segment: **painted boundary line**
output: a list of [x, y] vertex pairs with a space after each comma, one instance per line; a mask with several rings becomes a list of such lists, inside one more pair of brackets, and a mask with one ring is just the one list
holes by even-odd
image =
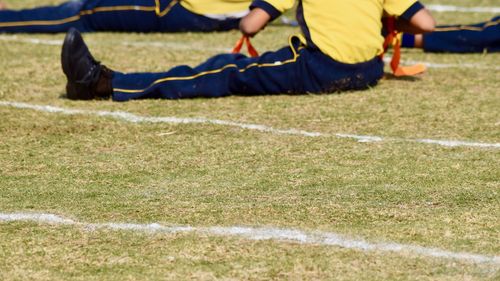
[[12, 42], [29, 43], [27, 44], [43, 45], [58, 46], [62, 46], [63, 41], [61, 40], [55, 40], [43, 39], [33, 38], [19, 37], [16, 35], [0, 35], [0, 41]]
[[385, 141], [400, 142], [408, 142], [438, 145], [448, 147], [466, 147], [487, 148], [500, 149], [500, 143], [491, 143], [475, 142], [456, 140], [417, 139], [399, 138], [364, 135], [347, 134], [341, 133], [331, 134], [294, 129], [278, 129], [264, 125], [258, 124], [243, 123], [216, 119], [209, 119], [201, 117], [197, 118], [161, 117], [140, 116], [128, 112], [120, 111], [97, 111], [65, 108], [46, 105], [37, 105], [25, 103], [4, 101], [0, 101], [0, 106], [9, 107], [20, 109], [28, 109], [48, 113], [55, 113], [69, 115], [85, 115], [105, 117], [110, 117], [115, 119], [133, 123], [158, 123], [181, 124], [208, 124], [233, 127], [262, 132], [280, 135], [294, 135], [308, 137], [332, 137], [353, 139], [359, 142], [381, 142]]
[[421, 246], [388, 242], [370, 242], [363, 239], [358, 239], [350, 238], [331, 232], [308, 232], [295, 229], [289, 229], [269, 227], [240, 227], [242, 226], [222, 227], [164, 226], [157, 223], [147, 224], [125, 223], [92, 223], [80, 222], [52, 214], [36, 213], [0, 213], [0, 222], [34, 222], [40, 224], [63, 225], [81, 227], [90, 231], [97, 230], [131, 231], [149, 233], [165, 233], [169, 234], [182, 233], [193, 233], [211, 236], [232, 237], [239, 237], [251, 240], [270, 240], [282, 242], [289, 242], [308, 245], [336, 246], [342, 248], [351, 249], [366, 252], [373, 251], [409, 254], [417, 256], [456, 260], [474, 263], [500, 265], [500, 256], [491, 256], [462, 252], [456, 252], [448, 251], [436, 248], [430, 248]]
[[408, 60], [402, 62], [405, 64], [413, 64], [422, 63], [428, 67], [429, 68], [441, 69], [456, 68], [469, 68], [476, 69], [495, 70], [500, 70], [500, 66], [487, 66], [475, 63], [461, 63], [457, 64], [445, 63], [435, 63], [423, 62]]
[[451, 5], [441, 5], [435, 4], [437, 5], [426, 5], [427, 8], [433, 11], [438, 12], [459, 12], [478, 13], [496, 13], [494, 14], [500, 13], [500, 7], [463, 7]]
[[[426, 67], [431, 68], [440, 69], [459, 68], [461, 69], [466, 68], [475, 69], [496, 70], [500, 70], [500, 66], [490, 66], [484, 65], [477, 63], [436, 63], [426, 62], [411, 60], [405, 60], [401, 63], [407, 65], [411, 65], [421, 63], [425, 65]], [[385, 63], [389, 64], [391, 62], [392, 58], [391, 56], [388, 56], [383, 59]]]
[[[146, 47], [151, 47], [166, 48], [176, 50], [201, 51], [228, 52], [232, 49], [227, 48], [204, 46], [183, 43], [163, 41], [121, 41], [119, 42], [110, 42], [108, 46], [121, 45], [125, 46]], [[58, 40], [42, 39], [31, 37], [20, 37], [16, 35], [8, 35], [0, 34], [0, 41], [13, 42], [41, 45], [58, 46], [62, 46], [64, 40]], [[91, 45], [98, 44], [94, 41], [88, 39], [87, 43]]]

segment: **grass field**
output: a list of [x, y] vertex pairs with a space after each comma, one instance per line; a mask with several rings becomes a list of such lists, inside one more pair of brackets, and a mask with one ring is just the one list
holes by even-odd
[[[415, 79], [384, 79], [378, 86], [367, 91], [327, 95], [293, 95], [180, 100], [148, 100], [119, 103], [108, 101], [73, 102], [64, 98], [65, 79], [60, 67], [60, 42], [65, 34], [39, 35], [0, 35], [0, 280], [157, 280], [242, 280], [292, 279], [297, 280], [500, 280], [500, 256], [500, 54], [429, 54], [416, 50], [405, 50], [404, 60], [433, 63], [426, 74]], [[231, 48], [240, 35], [236, 32], [199, 34], [130, 34], [104, 33], [84, 35], [94, 55], [111, 67], [125, 71], [162, 71], [179, 64], [195, 65], [212, 55]], [[270, 26], [253, 40], [258, 51], [273, 50], [286, 44], [288, 35], [299, 31], [292, 27]], [[493, 13], [443, 12], [434, 14], [440, 24], [480, 22], [492, 17]], [[464, 6], [500, 7], [497, 0], [432, 0], [423, 3]], [[149, 117], [206, 118], [202, 123], [147, 122]], [[61, 2], [53, 0], [6, 0], [14, 8]], [[101, 116], [117, 110], [146, 118], [145, 122], [132, 122], [130, 116]], [[311, 239], [336, 234], [338, 242]], [[247, 129], [244, 124], [266, 125], [266, 130]], [[236, 226], [247, 227], [248, 234], [234, 234]], [[32, 108], [36, 105], [59, 107], [59, 113], [46, 107]], [[279, 132], [294, 129], [318, 134], [311, 136], [297, 131]], [[292, 230], [301, 235], [283, 237]], [[218, 124], [215, 119], [239, 124]], [[174, 226], [192, 227], [177, 232]], [[464, 142], [450, 147], [451, 141]]]

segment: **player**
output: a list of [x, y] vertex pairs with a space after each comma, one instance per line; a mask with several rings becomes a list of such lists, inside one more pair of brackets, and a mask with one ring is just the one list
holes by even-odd
[[[431, 32], [436, 24], [430, 13], [417, 0], [376, 0], [356, 1], [334, 0], [298, 0], [297, 15], [303, 35], [290, 37], [288, 46], [274, 52], [268, 52], [259, 57], [249, 58], [240, 54], [225, 54], [216, 56], [194, 68], [187, 66], [179, 66], [163, 73], [133, 73], [129, 74], [113, 71], [95, 61], [77, 30], [70, 30], [66, 36], [62, 50], [62, 67], [67, 79], [67, 98], [75, 99], [111, 98], [116, 101], [126, 101], [134, 99], [153, 98], [175, 99], [201, 97], [219, 97], [233, 95], [328, 93], [349, 90], [360, 90], [375, 85], [383, 75], [383, 63], [380, 56], [384, 39], [381, 35], [383, 9], [390, 15], [399, 16], [399, 29], [416, 33]], [[258, 33], [268, 23], [293, 6], [294, 0], [255, 0], [251, 6], [251, 12], [240, 21], [240, 29], [244, 35], [252, 36]]]
[[108, 31], [145, 32], [224, 31], [238, 28], [239, 20], [249, 12], [248, 7], [252, 0], [184, 0], [180, 1], [174, 0], [82, 0], [80, 1], [69, 1], [57, 6], [49, 6], [15, 11], [1, 8], [6, 6], [0, 2], [0, 33], [51, 33], [66, 32], [71, 28], [75, 28], [81, 32]]
[[408, 48], [420, 48], [427, 52], [471, 53], [496, 52], [500, 52], [500, 15], [493, 18], [489, 21], [472, 25], [462, 25], [438, 26], [432, 33], [412, 35], [413, 34], [403, 34], [402, 46]]

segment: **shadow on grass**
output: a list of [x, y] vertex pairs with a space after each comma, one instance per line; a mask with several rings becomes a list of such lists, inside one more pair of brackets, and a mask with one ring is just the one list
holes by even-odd
[[421, 76], [395, 76], [394, 74], [390, 73], [385, 73], [383, 79], [389, 80], [400, 81], [414, 82], [423, 80]]

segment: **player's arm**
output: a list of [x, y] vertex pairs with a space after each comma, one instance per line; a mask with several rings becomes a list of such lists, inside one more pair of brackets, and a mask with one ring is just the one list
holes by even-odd
[[243, 34], [247, 36], [253, 36], [263, 29], [264, 29], [267, 24], [275, 19], [281, 15], [285, 11], [292, 8], [295, 0], [254, 0], [250, 6], [250, 13], [246, 16], [240, 21], [240, 29]]
[[242, 33], [247, 36], [251, 37], [255, 35], [266, 26], [269, 21], [271, 20], [271, 16], [267, 12], [260, 8], [253, 8], [248, 15], [241, 19], [239, 27]]
[[409, 20], [401, 17], [396, 20], [396, 29], [402, 32], [414, 34], [418, 34], [432, 32], [435, 28], [436, 23], [432, 15], [427, 9], [423, 8], [413, 15]]
[[387, 0], [384, 5], [384, 12], [386, 16], [393, 16], [397, 18], [396, 23], [396, 29], [401, 32], [416, 34], [431, 32], [435, 29], [435, 20], [431, 14], [419, 1], [409, 0]]

